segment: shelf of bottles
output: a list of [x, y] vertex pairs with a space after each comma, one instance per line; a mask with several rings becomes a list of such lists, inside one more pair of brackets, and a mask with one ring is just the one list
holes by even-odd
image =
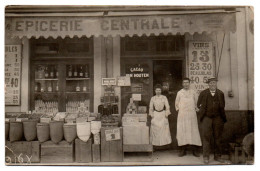
[[58, 69], [58, 65], [36, 65], [35, 76], [34, 98], [35, 108], [35, 112], [38, 113], [52, 113], [54, 114], [58, 112], [58, 101], [59, 97], [58, 95], [59, 91], [58, 78], [59, 74]]
[[90, 99], [91, 90], [91, 86], [89, 70], [89, 65], [87, 64], [75, 64], [73, 65], [66, 65], [66, 92], [65, 90], [66, 96], [66, 111], [68, 112], [72, 112], [76, 113], [85, 111], [89, 111]]

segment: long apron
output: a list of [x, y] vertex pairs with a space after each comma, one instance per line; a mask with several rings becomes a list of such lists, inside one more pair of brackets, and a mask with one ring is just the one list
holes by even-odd
[[151, 121], [150, 137], [152, 144], [152, 145], [161, 146], [169, 144], [172, 142], [170, 132], [168, 119], [166, 116], [165, 111], [160, 112], [155, 111], [153, 112], [154, 116], [153, 119]]
[[195, 104], [193, 98], [187, 97], [182, 97], [179, 104], [179, 111], [177, 121], [177, 133], [176, 137], [178, 142], [178, 146], [188, 145], [195, 145], [200, 146], [202, 145], [199, 131], [197, 117], [195, 109]]

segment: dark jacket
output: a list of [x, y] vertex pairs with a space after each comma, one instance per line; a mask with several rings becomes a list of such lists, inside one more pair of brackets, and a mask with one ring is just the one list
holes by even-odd
[[[199, 111], [199, 115], [200, 121], [202, 121], [206, 114], [207, 110], [207, 99], [211, 94], [209, 89], [205, 89], [207, 90], [202, 91], [199, 96], [197, 104], [197, 106], [200, 110]], [[215, 95], [216, 97], [217, 95], [220, 105], [219, 104], [220, 110], [220, 115], [224, 122], [228, 121], [226, 120], [225, 107], [225, 99], [224, 94], [221, 90], [217, 89]]]

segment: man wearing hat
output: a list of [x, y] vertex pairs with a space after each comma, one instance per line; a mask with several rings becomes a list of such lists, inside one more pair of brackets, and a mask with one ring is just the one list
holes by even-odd
[[198, 99], [197, 105], [200, 110], [199, 111], [199, 117], [201, 122], [202, 130], [203, 155], [204, 163], [207, 164], [209, 163], [210, 147], [210, 140], [213, 135], [214, 141], [214, 160], [218, 161], [222, 163], [224, 162], [221, 158], [221, 140], [222, 132], [224, 127], [224, 123], [227, 122], [224, 107], [225, 109], [225, 101], [224, 94], [221, 90], [217, 89], [217, 78], [213, 77], [214, 78], [209, 78], [207, 82], [209, 86], [209, 88], [201, 92]]

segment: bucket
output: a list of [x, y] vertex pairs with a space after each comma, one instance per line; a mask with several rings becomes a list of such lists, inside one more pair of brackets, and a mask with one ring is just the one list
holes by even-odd
[[26, 141], [32, 141], [36, 139], [37, 135], [37, 126], [36, 128], [38, 120], [26, 120], [28, 121], [23, 121], [23, 128], [24, 134]]
[[10, 142], [18, 141], [22, 140], [23, 136], [23, 123], [21, 122], [10, 122], [10, 127], [9, 136]]
[[77, 135], [79, 138], [81, 140], [85, 142], [87, 142], [90, 137], [91, 133], [91, 127], [90, 122], [84, 122], [82, 123], [77, 123]]
[[37, 137], [39, 142], [41, 143], [49, 140], [50, 138], [50, 128], [49, 123], [37, 123]]
[[50, 137], [53, 142], [57, 144], [58, 143], [63, 139], [63, 126], [64, 122], [62, 121], [51, 121], [50, 124]]
[[5, 140], [7, 140], [9, 136], [10, 123], [9, 122], [5, 122]]
[[64, 124], [63, 127], [64, 137], [67, 142], [70, 143], [75, 140], [77, 136], [76, 125], [77, 124], [71, 123], [67, 123], [69, 124]]

